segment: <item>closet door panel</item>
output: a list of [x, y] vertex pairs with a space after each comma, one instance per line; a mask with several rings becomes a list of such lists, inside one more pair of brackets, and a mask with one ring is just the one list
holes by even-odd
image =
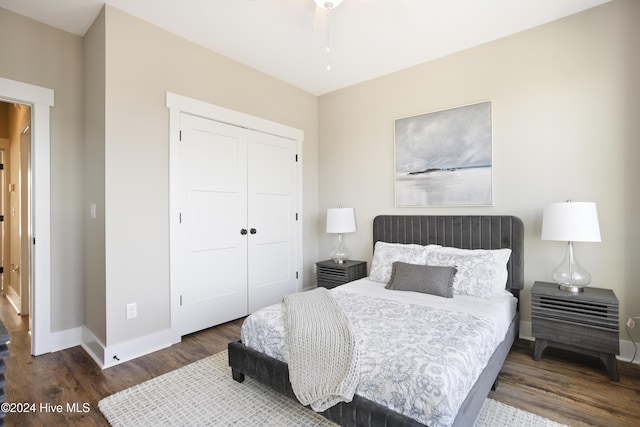
[[255, 230], [255, 234], [250, 234], [248, 244], [248, 282], [249, 312], [274, 303], [280, 302], [285, 295], [296, 291], [297, 231], [296, 222], [297, 186], [296, 142], [271, 135], [252, 132], [249, 137], [248, 160], [248, 228]]
[[180, 326], [183, 335], [247, 315], [247, 236], [240, 233], [247, 223], [247, 139], [246, 130], [209, 120], [183, 114], [181, 122], [182, 133], [181, 150], [184, 205], [181, 216], [181, 228], [184, 239], [180, 279], [181, 287]]

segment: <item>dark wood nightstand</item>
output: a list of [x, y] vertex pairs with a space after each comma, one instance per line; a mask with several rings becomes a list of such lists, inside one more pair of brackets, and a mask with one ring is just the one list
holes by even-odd
[[619, 303], [613, 291], [608, 289], [585, 287], [583, 291], [576, 293], [560, 290], [557, 284], [544, 282], [535, 282], [532, 288], [532, 334], [535, 339], [534, 360], [539, 361], [546, 346], [555, 347], [599, 357], [604, 363], [612, 380], [619, 381], [616, 356], [619, 352]]
[[335, 263], [331, 260], [327, 260], [316, 263], [317, 271], [317, 287], [333, 288], [342, 284], [365, 277], [367, 274], [367, 263], [363, 261], [347, 260], [340, 264]]

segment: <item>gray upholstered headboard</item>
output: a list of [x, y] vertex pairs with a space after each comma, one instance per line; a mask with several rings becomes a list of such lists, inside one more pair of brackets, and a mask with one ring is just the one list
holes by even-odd
[[510, 248], [513, 252], [507, 265], [508, 277], [506, 288], [519, 298], [519, 290], [524, 288], [524, 247], [524, 227], [522, 221], [516, 216], [444, 216], [396, 215], [382, 215], [374, 218], [373, 227], [373, 245], [378, 241], [393, 243], [416, 244], [426, 245], [430, 244], [467, 249], [491, 249]]

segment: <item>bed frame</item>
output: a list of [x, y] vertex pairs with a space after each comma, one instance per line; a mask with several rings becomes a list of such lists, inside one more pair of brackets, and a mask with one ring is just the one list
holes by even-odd
[[[418, 216], [382, 215], [373, 219], [373, 245], [378, 241], [393, 243], [435, 244], [466, 249], [490, 249], [511, 248], [512, 254], [507, 266], [508, 276], [506, 288], [518, 298], [519, 292], [524, 286], [523, 254], [524, 228], [521, 220], [513, 216]], [[289, 380], [288, 367], [285, 363], [250, 348], [237, 341], [228, 345], [229, 361], [233, 378], [241, 383], [246, 375], [295, 400]], [[498, 347], [462, 405], [454, 422], [453, 426], [466, 426], [473, 425], [490, 390], [497, 386], [497, 378], [508, 353], [519, 332], [520, 315], [519, 310], [512, 322], [504, 340]], [[423, 426], [419, 422], [389, 409], [356, 394], [351, 403], [340, 403], [319, 414], [343, 426]]]

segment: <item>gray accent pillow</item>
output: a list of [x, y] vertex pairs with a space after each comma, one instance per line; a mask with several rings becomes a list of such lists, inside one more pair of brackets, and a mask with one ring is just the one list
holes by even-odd
[[420, 292], [448, 298], [453, 298], [453, 291], [452, 287], [454, 278], [457, 271], [457, 267], [419, 265], [400, 262], [393, 262], [391, 277], [385, 288], [395, 290]]

